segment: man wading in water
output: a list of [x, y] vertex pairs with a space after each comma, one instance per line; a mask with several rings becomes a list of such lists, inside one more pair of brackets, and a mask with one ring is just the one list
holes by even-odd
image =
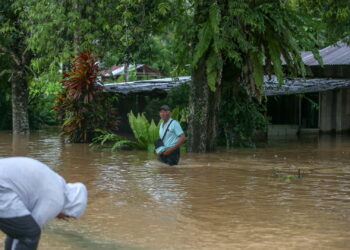
[[186, 139], [183, 131], [178, 121], [171, 118], [171, 110], [168, 105], [161, 106], [159, 111], [160, 117], [163, 121], [160, 126], [159, 135], [161, 139], [158, 141], [160, 142], [156, 147], [156, 153], [159, 155], [158, 160], [171, 166], [173, 165], [177, 165], [179, 161], [180, 155], [180, 146], [184, 143]]

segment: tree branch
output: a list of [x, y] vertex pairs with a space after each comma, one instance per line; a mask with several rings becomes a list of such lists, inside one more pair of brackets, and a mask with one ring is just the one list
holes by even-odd
[[22, 54], [22, 63], [25, 64], [26, 64], [26, 55], [29, 50], [29, 49], [27, 46]]
[[17, 65], [19, 66], [21, 65], [20, 60], [13, 52], [4, 47], [5, 46], [0, 45], [0, 51], [2, 51], [6, 54], [8, 54], [11, 58], [12, 56], [12, 58]]
[[4, 70], [0, 72], [0, 77], [1, 77], [6, 74], [9, 73], [13, 73], [13, 71], [11, 70]]

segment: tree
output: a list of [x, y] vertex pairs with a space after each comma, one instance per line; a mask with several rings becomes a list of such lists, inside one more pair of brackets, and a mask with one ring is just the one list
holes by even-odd
[[11, 82], [12, 100], [12, 129], [14, 134], [25, 134], [29, 133], [28, 109], [27, 104], [28, 100], [28, 86], [27, 82], [31, 75], [30, 65], [32, 57], [31, 50], [27, 47], [26, 40], [28, 34], [23, 25], [23, 19], [19, 16], [26, 10], [21, 6], [14, 5], [15, 1], [1, 1], [0, 4], [0, 53], [9, 59], [8, 67], [0, 72], [0, 75], [7, 75], [10, 82]]
[[[181, 22], [181, 29], [191, 33], [182, 45], [192, 52], [192, 83], [189, 110], [190, 109], [188, 150], [192, 152], [206, 152], [215, 150], [218, 124], [217, 119], [221, 94], [222, 84], [229, 84], [232, 88], [242, 86], [246, 89], [251, 96], [260, 99], [264, 72], [273, 73], [277, 76], [281, 85], [285, 73], [282, 68], [281, 54], [288, 66], [291, 75], [304, 74], [305, 70], [300, 54], [303, 49], [313, 50], [317, 57], [317, 42], [312, 33], [307, 31], [307, 27], [313, 27], [313, 20], [307, 16], [302, 15], [298, 10], [292, 7], [289, 1], [280, 1], [268, 0], [260, 1], [248, 0], [226, 1], [211, 0], [209, 1], [199, 0], [181, 2], [193, 10], [188, 12], [193, 22]], [[188, 24], [194, 24], [194, 28], [190, 28]]]
[[159, 33], [159, 30], [164, 21], [168, 20], [167, 15], [173, 2], [169, 0], [141, 0], [135, 1], [131, 0], [113, 1], [113, 0], [108, 3], [111, 7], [104, 11], [102, 16], [108, 20], [108, 25], [105, 26], [105, 30], [108, 34], [109, 40], [105, 40], [111, 52], [120, 55], [120, 60], [124, 65], [124, 81], [128, 81], [128, 72], [130, 63], [135, 63], [142, 58], [142, 54], [152, 49], [147, 45], [153, 42], [151, 35]]
[[[162, 21], [166, 17], [169, 6], [166, 0], [154, 0], [150, 1], [142, 0], [135, 1], [131, 0], [123, 0], [119, 1], [113, 0], [90, 1], [86, 0], [17, 0], [25, 3], [28, 7], [26, 26], [31, 35], [28, 40], [30, 47], [36, 54], [38, 58], [37, 63], [42, 69], [47, 70], [47, 65], [51, 65], [51, 67], [56, 69], [58, 65], [69, 65], [71, 58], [77, 53], [89, 50], [103, 62], [105, 57], [114, 57], [118, 55], [116, 60], [124, 62], [126, 64], [132, 63], [135, 59], [135, 55], [140, 51], [140, 47], [145, 44], [154, 31], [156, 31]], [[69, 67], [64, 67], [65, 70]]]

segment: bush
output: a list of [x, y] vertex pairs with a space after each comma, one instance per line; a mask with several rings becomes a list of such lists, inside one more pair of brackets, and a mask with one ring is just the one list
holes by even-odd
[[54, 125], [58, 123], [55, 110], [53, 108], [56, 95], [60, 92], [61, 88], [58, 84], [60, 76], [57, 72], [52, 73], [48, 72], [49, 73], [44, 73], [30, 81], [29, 88], [29, 93], [28, 108], [30, 129], [38, 129], [44, 125]]
[[101, 86], [97, 84], [97, 74], [99, 70], [98, 66], [93, 57], [91, 52], [87, 51], [76, 56], [73, 61], [72, 71], [69, 73], [64, 75], [64, 80], [60, 81], [64, 90], [57, 96], [55, 109], [57, 110], [58, 116], [63, 122], [62, 131], [63, 129], [63, 134], [68, 136], [71, 142], [90, 142], [96, 135], [96, 129], [109, 130], [115, 130], [117, 126], [116, 110], [112, 106], [115, 96], [109, 97], [103, 94]]
[[253, 141], [259, 132], [265, 132], [267, 128], [268, 120], [265, 114], [266, 112], [266, 106], [249, 97], [244, 89], [240, 89], [237, 93], [233, 93], [227, 90], [223, 92], [220, 108], [219, 120], [220, 134], [220, 138], [221, 144], [226, 144], [227, 147], [233, 146], [246, 147], [255, 147], [254, 141]]

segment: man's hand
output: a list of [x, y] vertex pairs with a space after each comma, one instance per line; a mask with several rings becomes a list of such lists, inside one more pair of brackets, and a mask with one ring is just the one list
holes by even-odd
[[169, 155], [176, 149], [172, 148], [168, 148], [164, 150], [166, 151], [163, 152], [163, 155]]
[[69, 218], [73, 218], [73, 217], [66, 215], [62, 213], [61, 213], [57, 215], [56, 218], [62, 220], [66, 220], [66, 222]]

